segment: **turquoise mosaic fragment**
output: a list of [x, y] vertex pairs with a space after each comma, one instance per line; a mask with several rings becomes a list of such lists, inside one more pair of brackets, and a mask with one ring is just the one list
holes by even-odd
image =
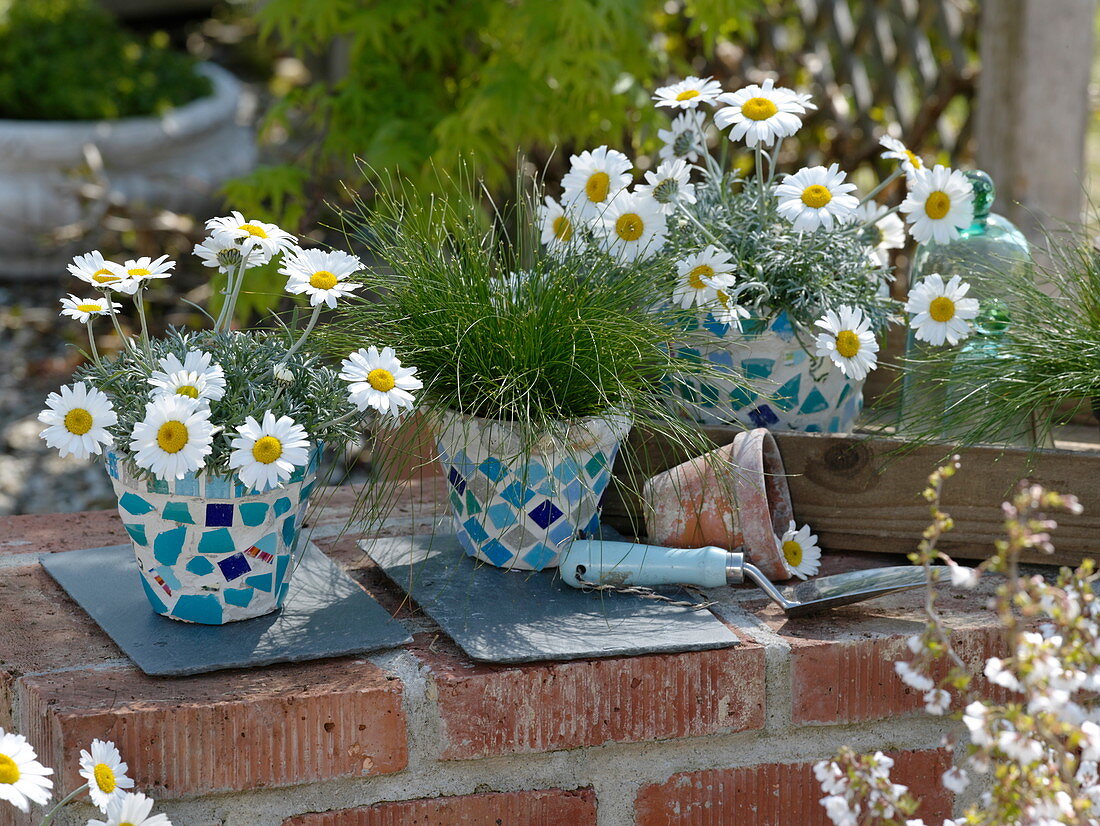
[[170, 566], [176, 563], [181, 553], [188, 530], [184, 525], [171, 530], [164, 531], [157, 535], [153, 542], [154, 556], [157, 561], [163, 565]]
[[119, 504], [121, 508], [134, 515], [143, 515], [155, 509], [150, 503], [143, 498], [131, 492], [125, 492], [119, 499]]
[[199, 553], [208, 554], [220, 554], [233, 552], [235, 547], [231, 532], [228, 528], [219, 528], [214, 530], [204, 531], [199, 543], [198, 549]]

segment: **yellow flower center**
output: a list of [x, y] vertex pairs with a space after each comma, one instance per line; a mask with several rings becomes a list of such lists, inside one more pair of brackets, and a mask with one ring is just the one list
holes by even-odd
[[741, 109], [742, 114], [751, 120], [758, 121], [766, 120], [774, 116], [778, 111], [776, 104], [771, 100], [765, 97], [755, 97], [746, 101], [742, 104]]
[[78, 435], [83, 435], [90, 431], [93, 425], [93, 418], [87, 409], [79, 408], [74, 408], [66, 413], [64, 420], [65, 428], [71, 433]]
[[951, 197], [941, 190], [938, 190], [931, 193], [926, 200], [924, 208], [926, 215], [933, 220], [938, 220], [944, 218], [949, 212], [951, 205]]
[[131, 277], [137, 278], [138, 277], [147, 277], [152, 274], [150, 270], [146, 268], [133, 268], [127, 270], [127, 274]]
[[860, 341], [857, 334], [849, 330], [843, 330], [836, 335], [836, 350], [845, 358], [852, 358], [860, 351]]
[[910, 150], [906, 149], [905, 152], [911, 165], [916, 169], [920, 169], [923, 168], [923, 161], [920, 157]]
[[102, 309], [100, 305], [91, 303], [85, 303], [76, 305], [76, 309], [82, 312], [86, 312], [90, 313], [94, 312], [98, 312]]
[[928, 312], [934, 321], [942, 323], [949, 321], [955, 316], [956, 309], [955, 304], [951, 299], [945, 296], [941, 296], [931, 300]]
[[709, 265], [701, 264], [692, 269], [688, 275], [688, 282], [691, 287], [697, 290], [703, 290], [708, 286], [703, 279], [712, 278], [715, 273], [714, 269]]
[[183, 449], [189, 441], [189, 434], [187, 428], [182, 422], [171, 420], [161, 425], [157, 433], [157, 443], [164, 452], [174, 454]]
[[199, 398], [199, 391], [194, 385], [183, 385], [176, 388], [176, 394], [186, 396], [195, 399]]
[[563, 243], [571, 240], [574, 230], [571, 221], [563, 215], [555, 218], [552, 224], [552, 230], [555, 238]]
[[265, 464], [269, 464], [276, 461], [283, 454], [283, 448], [280, 440], [272, 436], [264, 436], [256, 441], [252, 449], [253, 456], [256, 461]]
[[700, 92], [695, 89], [688, 89], [680, 92], [676, 97], [676, 101], [684, 101], [692, 99], [699, 96]]
[[100, 284], [118, 281], [119, 279], [112, 271], [104, 268], [96, 271], [92, 274], [92, 280]]
[[367, 379], [373, 389], [382, 392], [387, 392], [393, 389], [395, 385], [395, 378], [391, 372], [382, 368], [375, 368], [369, 372]]
[[832, 194], [824, 185], [815, 184], [805, 188], [802, 194], [801, 199], [804, 205], [814, 209], [820, 209], [827, 205], [832, 199]]
[[727, 309], [729, 308], [730, 300], [730, 296], [726, 293], [718, 289], [717, 294], [717, 298], [723, 307]]
[[99, 763], [94, 766], [93, 773], [96, 785], [105, 793], [111, 794], [117, 786], [114, 772], [109, 766], [103, 763]]
[[21, 775], [18, 767], [14, 760], [6, 755], [0, 754], [0, 784], [15, 784], [19, 779]]
[[602, 203], [606, 198], [608, 194], [610, 186], [610, 179], [608, 173], [602, 172], [597, 172], [590, 176], [585, 185], [585, 189], [586, 195], [590, 201], [597, 203]]
[[782, 549], [785, 558], [789, 566], [793, 568], [797, 567], [802, 563], [803, 555], [803, 550], [801, 544], [793, 540], [788, 540], [783, 542]]
[[261, 227], [247, 223], [242, 225], [238, 228], [246, 232], [253, 237], [264, 238], [268, 238], [267, 232]]
[[314, 273], [310, 278], [309, 282], [312, 287], [322, 290], [330, 290], [335, 286], [338, 280], [334, 274], [325, 270], [321, 270]]
[[637, 213], [625, 213], [618, 217], [615, 224], [615, 230], [620, 239], [630, 242], [638, 240], [642, 236], [645, 226], [643, 219]]

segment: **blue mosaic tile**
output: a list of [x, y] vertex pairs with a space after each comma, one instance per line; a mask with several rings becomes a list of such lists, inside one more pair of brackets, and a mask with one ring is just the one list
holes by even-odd
[[230, 478], [215, 476], [211, 476], [205, 478], [205, 491], [204, 496], [208, 499], [227, 499], [232, 498], [232, 492], [233, 482]]
[[183, 502], [169, 502], [165, 504], [162, 513], [162, 518], [167, 521], [190, 524], [194, 524], [188, 505]]
[[251, 576], [246, 578], [245, 583], [249, 587], [266, 592], [271, 592], [273, 585], [273, 575], [269, 573], [267, 574], [257, 575]]
[[447, 476], [448, 481], [458, 494], [463, 494], [466, 489], [466, 480], [462, 474], [452, 465]]
[[[547, 534], [548, 541], [556, 547], [561, 545], [572, 537], [574, 532], [573, 526], [563, 519], [550, 528]], [[596, 519], [598, 524], [598, 513]]]
[[482, 554], [488, 558], [492, 563], [498, 566], [503, 566], [512, 560], [512, 554], [502, 543], [493, 538], [479, 547]]
[[162, 615], [167, 613], [168, 609], [164, 602], [150, 585], [144, 576], [140, 578], [141, 583], [152, 608], [157, 613]]
[[239, 589], [231, 588], [227, 588], [222, 591], [222, 595], [226, 603], [239, 607], [246, 607], [251, 603], [254, 593], [253, 588], [245, 588]]
[[186, 496], [200, 496], [199, 482], [194, 473], [187, 473], [182, 479], [175, 480], [174, 487], [175, 494]]
[[799, 409], [799, 413], [806, 414], [817, 413], [828, 409], [829, 405], [822, 393], [814, 387], [807, 395], [803, 403]]
[[608, 461], [604, 454], [598, 452], [583, 466], [590, 479], [594, 478], [601, 474], [608, 466]]
[[771, 399], [775, 407], [781, 411], [785, 412], [791, 410], [799, 399], [802, 375], [797, 374], [786, 382], [776, 391], [771, 395]]
[[576, 504], [585, 495], [587, 488], [580, 478], [576, 478], [568, 484], [564, 486], [563, 491], [567, 501], [571, 504]]
[[205, 514], [205, 525], [208, 527], [232, 527], [234, 520], [234, 505], [226, 503], [211, 503], [206, 505]]
[[503, 530], [517, 523], [519, 518], [516, 508], [509, 504], [505, 503], [499, 503], [490, 507], [487, 511], [487, 516], [494, 526], [499, 530]]
[[231, 581], [239, 577], [251, 572], [251, 567], [243, 554], [239, 553], [219, 560], [217, 564], [221, 571], [226, 581]]
[[222, 623], [222, 606], [217, 596], [213, 595], [181, 595], [174, 605], [173, 614], [178, 619], [204, 624], [216, 625]]
[[533, 498], [534, 494], [523, 485], [517, 481], [512, 483], [500, 492], [499, 496], [507, 502], [518, 508], [522, 508]]
[[544, 501], [527, 513], [531, 519], [540, 527], [544, 529], [561, 518], [564, 512], [548, 500]]
[[289, 566], [290, 558], [290, 554], [280, 554], [277, 558], [274, 584], [277, 589], [282, 584]]
[[109, 476], [115, 479], [119, 479], [118, 460], [117, 454], [112, 453], [108, 453], [106, 461], [106, 465]]
[[464, 514], [466, 502], [465, 498], [456, 491], [452, 490], [449, 497], [452, 506], [457, 513]]
[[281, 531], [281, 536], [284, 543], [291, 552], [294, 550], [297, 538], [296, 523], [296, 517], [290, 516], [283, 521]]
[[258, 502], [252, 503], [244, 503], [237, 506], [242, 523], [247, 526], [254, 527], [262, 525], [270, 509], [268, 503]]
[[742, 360], [741, 364], [743, 372], [748, 379], [753, 380], [765, 379], [771, 376], [775, 366], [775, 360], [763, 358], [748, 358]]
[[523, 556], [524, 561], [534, 569], [540, 570], [548, 565], [557, 556], [557, 549], [549, 547], [542, 543], [537, 543], [534, 547]]
[[131, 514], [139, 516], [153, 511], [154, 507], [145, 499], [133, 493], [128, 492], [119, 498], [119, 506]]
[[282, 497], [275, 501], [273, 508], [273, 512], [275, 516], [280, 516], [290, 510], [292, 505], [290, 499], [287, 497]]
[[254, 547], [263, 552], [273, 555], [277, 553], [277, 546], [278, 536], [275, 532], [266, 535], [256, 542], [255, 541]]
[[795, 332], [791, 321], [788, 315], [785, 311], [781, 311], [771, 322], [770, 327], [773, 332], [785, 341], [790, 341], [795, 338]]
[[315, 486], [316, 482], [314, 481], [303, 486], [299, 496], [299, 502], [305, 502], [311, 495]]
[[465, 508], [465, 512], [470, 515], [479, 514], [482, 510], [482, 506], [471, 491], [467, 490], [466, 495]]
[[207, 558], [200, 556], [194, 556], [185, 566], [186, 570], [198, 576], [204, 576], [214, 572], [214, 566]]
[[124, 523], [124, 527], [131, 538], [136, 544], [144, 546], [148, 545], [145, 526], [144, 524], [138, 524]]
[[480, 521], [475, 518], [471, 518], [464, 521], [463, 525], [470, 539], [474, 542], [480, 544], [487, 540], [489, 535], [481, 525]]
[[160, 479], [154, 478], [147, 481], [146, 489], [148, 493], [167, 494], [171, 493], [170, 492], [168, 481]]
[[767, 404], [759, 406], [748, 413], [749, 417], [756, 427], [768, 427], [776, 423], [780, 420]]
[[175, 564], [181, 554], [188, 530], [184, 525], [180, 527], [162, 532], [156, 536], [153, 542], [154, 556], [157, 561], [163, 565], [171, 566]]
[[482, 462], [478, 467], [479, 471], [492, 481], [497, 482], [507, 476], [509, 472], [503, 463], [492, 457]]
[[231, 531], [226, 528], [217, 529], [203, 532], [198, 545], [198, 552], [204, 554], [221, 554], [230, 553], [235, 550], [235, 545]]
[[166, 585], [174, 592], [179, 590], [182, 587], [180, 581], [170, 566], [164, 565], [155, 569], [153, 573], [161, 578]]
[[561, 483], [567, 483], [577, 477], [581, 468], [574, 458], [567, 458], [555, 467], [553, 473], [554, 477]]

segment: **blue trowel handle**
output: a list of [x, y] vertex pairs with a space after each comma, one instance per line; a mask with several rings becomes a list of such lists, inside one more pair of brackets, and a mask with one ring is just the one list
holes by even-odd
[[559, 572], [565, 582], [578, 588], [593, 584], [623, 586], [693, 585], [703, 587], [716, 587], [743, 582], [743, 555], [713, 546], [694, 549], [681, 549], [595, 539], [573, 541], [559, 564]]

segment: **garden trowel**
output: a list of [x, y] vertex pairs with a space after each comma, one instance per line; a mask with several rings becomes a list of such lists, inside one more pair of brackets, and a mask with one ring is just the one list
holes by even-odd
[[[599, 586], [621, 587], [675, 585], [692, 585], [706, 588], [742, 584], [747, 578], [761, 588], [788, 616], [795, 617], [814, 613], [825, 609], [859, 602], [892, 593], [922, 587], [926, 581], [924, 568], [914, 566], [897, 566], [854, 571], [814, 579], [789, 586], [777, 587], [755, 566], [745, 561], [743, 553], [713, 546], [694, 549], [681, 549], [593, 539], [573, 541], [559, 564], [559, 573], [566, 583], [576, 588]], [[944, 566], [934, 566], [934, 575]]]

